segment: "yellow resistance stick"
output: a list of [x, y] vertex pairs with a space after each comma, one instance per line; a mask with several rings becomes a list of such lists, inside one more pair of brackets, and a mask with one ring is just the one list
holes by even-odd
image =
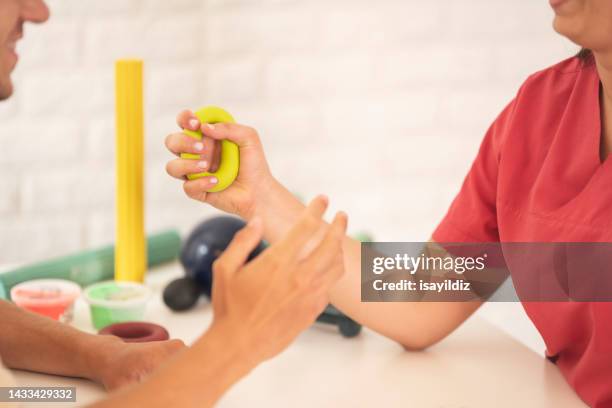
[[[221, 140], [221, 159], [218, 170], [213, 173], [209, 172], [205, 172], [188, 175], [188, 179], [192, 180], [208, 176], [213, 176], [217, 178], [218, 183], [208, 191], [211, 192], [219, 192], [224, 190], [232, 184], [238, 175], [239, 169], [239, 149], [236, 144], [228, 140]], [[199, 109], [195, 113], [201, 123], [208, 123], [212, 124], [219, 123], [236, 123], [231, 114], [221, 108], [212, 106]], [[202, 140], [202, 133], [199, 131], [184, 130], [184, 133], [198, 140]], [[180, 158], [187, 159], [198, 159], [201, 157], [196, 154], [183, 153]]]
[[115, 280], [143, 282], [146, 270], [146, 245], [144, 227], [143, 186], [143, 152], [144, 148], [143, 137], [143, 62], [139, 60], [118, 60], [115, 65], [116, 97], [116, 237]]

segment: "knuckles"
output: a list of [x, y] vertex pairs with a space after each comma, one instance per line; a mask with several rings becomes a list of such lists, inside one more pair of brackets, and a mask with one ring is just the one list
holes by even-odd
[[248, 127], [247, 126], [248, 131], [247, 134], [247, 138], [250, 142], [250, 143], [254, 145], [259, 146], [261, 145], [261, 142], [259, 134], [254, 128]]
[[193, 199], [197, 199], [197, 193], [194, 189], [192, 183], [186, 182], [183, 185], [183, 189], [186, 195], [191, 198]]
[[205, 189], [205, 183], [202, 178], [197, 180], [188, 180], [183, 183], [183, 189], [185, 193], [188, 197], [198, 201], [206, 202], [206, 196], [207, 192]]
[[308, 230], [313, 230], [318, 226], [319, 222], [316, 217], [310, 214], [306, 214], [301, 221], [300, 224], [301, 229]]
[[246, 135], [254, 140], [258, 140], [259, 139], [259, 135], [256, 129], [252, 127], [248, 126], [244, 126]]
[[265, 267], [271, 273], [279, 269], [280, 269], [281, 262], [279, 258], [279, 252], [274, 248], [266, 249], [263, 254], [259, 255], [256, 259], [257, 262], [261, 262]]
[[175, 133], [168, 135], [165, 140], [165, 145], [168, 150], [174, 153], [176, 153], [180, 152], [181, 148], [181, 141], [179, 135]]
[[195, 118], [197, 119], [191, 110], [185, 109], [184, 109], [177, 115], [176, 120], [177, 124], [182, 128], [187, 128], [188, 122], [190, 119]]

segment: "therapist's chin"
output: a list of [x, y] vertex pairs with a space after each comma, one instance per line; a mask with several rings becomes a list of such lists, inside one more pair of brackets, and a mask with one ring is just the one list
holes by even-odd
[[584, 40], [585, 35], [585, 31], [582, 24], [578, 23], [575, 19], [562, 16], [555, 16], [553, 23], [553, 29], [559, 34], [564, 37], [565, 37], [577, 45], [583, 48], [591, 48]]

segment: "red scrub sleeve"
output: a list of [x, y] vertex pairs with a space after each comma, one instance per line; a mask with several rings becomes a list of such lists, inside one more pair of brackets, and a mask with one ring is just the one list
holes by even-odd
[[503, 145], [506, 141], [516, 103], [516, 99], [510, 102], [487, 131], [478, 153], [466, 177], [458, 194], [453, 201], [447, 213], [435, 230], [432, 236], [434, 241], [440, 243], [463, 242], [499, 242], [497, 215], [498, 170]]

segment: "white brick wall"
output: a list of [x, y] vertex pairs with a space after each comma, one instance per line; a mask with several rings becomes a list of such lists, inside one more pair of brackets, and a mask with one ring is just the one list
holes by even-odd
[[552, 14], [545, 1], [521, 0], [380, 0], [375, 2], [362, 0], [51, 0], [52, 19], [42, 27], [28, 26], [20, 50], [22, 57], [15, 78], [17, 95], [0, 107], [0, 263], [30, 261], [113, 240], [113, 105], [112, 62], [118, 57], [135, 56], [145, 58], [147, 82], [147, 226], [151, 230], [174, 225], [185, 231], [214, 211], [184, 198], [180, 184], [165, 175], [163, 139], [174, 127], [174, 115], [183, 108], [209, 104], [223, 105], [241, 121], [260, 129], [274, 172], [294, 191], [308, 197], [322, 191], [331, 195], [333, 206], [350, 212], [353, 230], [368, 229], [380, 240], [425, 240], [450, 203], [475, 153], [484, 131], [528, 74], [571, 55], [577, 49], [551, 30]]

